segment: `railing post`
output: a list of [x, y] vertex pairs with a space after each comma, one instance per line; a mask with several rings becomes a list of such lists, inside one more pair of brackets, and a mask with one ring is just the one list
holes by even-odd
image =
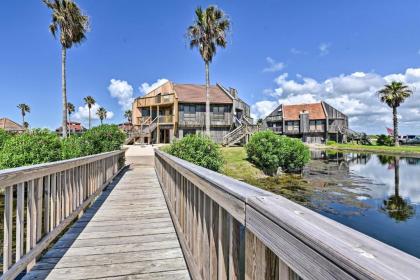
[[12, 264], [12, 227], [13, 221], [12, 217], [13, 209], [13, 185], [5, 188], [4, 203], [4, 227], [3, 250], [3, 272], [7, 271]]

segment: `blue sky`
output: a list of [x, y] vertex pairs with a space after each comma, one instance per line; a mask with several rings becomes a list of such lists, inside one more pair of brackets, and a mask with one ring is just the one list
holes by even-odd
[[[378, 102], [374, 93], [383, 83], [392, 80], [402, 80], [414, 88], [420, 88], [420, 1], [369, 0], [336, 1], [332, 0], [254, 1], [180, 1], [78, 0], [78, 4], [91, 18], [91, 31], [83, 44], [68, 51], [68, 91], [69, 101], [80, 107], [84, 96], [91, 95], [114, 115], [108, 122], [122, 122], [122, 108], [132, 96], [141, 96], [141, 85], [145, 89], [160, 79], [167, 79], [180, 83], [204, 83], [204, 65], [196, 50], [190, 50], [184, 36], [187, 26], [192, 23], [195, 7], [216, 4], [228, 14], [232, 22], [232, 28], [227, 49], [219, 51], [211, 66], [211, 81], [237, 88], [241, 96], [252, 105], [253, 114], [258, 117], [267, 113], [280, 102], [310, 102], [324, 99], [349, 115], [354, 129], [375, 133], [385, 132], [385, 126], [390, 126], [391, 111]], [[50, 13], [40, 0], [4, 1], [0, 4], [0, 97], [0, 116], [20, 120], [17, 104], [25, 101], [33, 110], [27, 118], [32, 127], [56, 128], [60, 123], [61, 91], [60, 45], [48, 31]], [[420, 133], [420, 93], [401, 106], [401, 128], [403, 133]], [[75, 116], [84, 120], [83, 109]], [[109, 89], [112, 78], [113, 86]]]

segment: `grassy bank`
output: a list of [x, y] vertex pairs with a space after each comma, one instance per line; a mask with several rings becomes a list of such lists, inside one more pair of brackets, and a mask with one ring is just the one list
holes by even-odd
[[271, 192], [282, 195], [290, 199], [303, 205], [308, 204], [308, 199], [312, 191], [308, 187], [308, 182], [302, 179], [300, 175], [287, 174], [273, 177], [267, 176], [258, 168], [247, 160], [247, 155], [245, 149], [242, 147], [230, 147], [221, 149], [224, 157], [225, 162], [222, 171], [223, 174]]
[[352, 144], [334, 144], [332, 145], [325, 146], [326, 149], [341, 150], [369, 152], [384, 154], [411, 156], [420, 157], [420, 146], [407, 146], [405, 145], [397, 147], [389, 146], [364, 145]]

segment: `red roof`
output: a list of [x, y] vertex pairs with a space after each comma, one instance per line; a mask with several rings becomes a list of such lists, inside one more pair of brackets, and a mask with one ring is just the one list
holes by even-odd
[[[206, 103], [206, 93], [204, 85], [180, 84], [174, 84], [174, 89], [178, 97], [178, 101], [186, 103]], [[210, 103], [215, 104], [232, 104], [233, 102], [231, 98], [218, 86], [210, 86]]]
[[326, 119], [326, 116], [323, 107], [321, 103], [313, 103], [311, 104], [307, 104], [287, 105], [283, 105], [283, 118], [286, 120], [299, 120], [300, 118], [300, 114], [303, 112], [308, 112], [309, 114], [309, 119], [314, 120], [319, 120]]

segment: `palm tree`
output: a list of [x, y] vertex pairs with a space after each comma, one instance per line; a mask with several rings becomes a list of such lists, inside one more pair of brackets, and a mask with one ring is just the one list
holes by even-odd
[[75, 44], [79, 44], [86, 38], [86, 34], [88, 30], [88, 24], [89, 26], [88, 18], [72, 0], [42, 0], [52, 12], [52, 21], [49, 27], [50, 31], [55, 38], [59, 29], [60, 33], [61, 54], [62, 68], [62, 103], [63, 107], [62, 112], [62, 117], [63, 137], [67, 137], [67, 104], [66, 81], [66, 50], [70, 48]]
[[100, 120], [102, 126], [103, 123], [103, 120], [107, 118], [107, 111], [104, 107], [100, 107], [97, 111], [96, 113]]
[[17, 108], [20, 109], [21, 114], [22, 118], [22, 124], [24, 127], [25, 121], [25, 119], [26, 113], [30, 113], [30, 106], [24, 103], [22, 103], [18, 105]]
[[132, 110], [127, 110], [124, 112], [124, 116], [127, 120], [129, 124], [130, 123], [131, 125], [132, 121]]
[[398, 127], [397, 108], [409, 97], [413, 94], [413, 91], [406, 85], [400, 82], [393, 81], [382, 89], [377, 92], [381, 102], [385, 103], [392, 109], [393, 113], [393, 120], [394, 132], [393, 130], [394, 138], [394, 145], [399, 147], [398, 132]]
[[394, 194], [387, 199], [383, 201], [383, 206], [380, 208], [388, 214], [388, 216], [394, 219], [398, 222], [405, 221], [410, 218], [415, 214], [415, 208], [411, 205], [410, 205], [408, 201], [401, 197], [399, 193], [399, 185], [400, 181], [399, 176], [399, 162], [400, 160], [398, 156], [393, 159], [394, 173], [395, 171], [394, 178]]
[[209, 90], [210, 84], [209, 69], [209, 65], [216, 53], [217, 47], [218, 46], [225, 48], [227, 44], [227, 33], [230, 28], [230, 22], [224, 12], [215, 6], [209, 6], [203, 11], [201, 7], [198, 7], [195, 11], [196, 18], [193, 24], [187, 28], [187, 36], [190, 41], [190, 48], [198, 48], [201, 56], [205, 63], [206, 85], [206, 119], [205, 123], [206, 127], [206, 134], [210, 136], [210, 109]]
[[83, 99], [85, 103], [88, 107], [89, 111], [89, 130], [91, 127], [91, 109], [94, 104], [96, 104], [96, 103], [95, 99], [91, 96], [88, 96]]
[[71, 121], [70, 116], [71, 118], [71, 114], [75, 112], [75, 107], [72, 103], [68, 102], [67, 105], [67, 109], [69, 122]]

